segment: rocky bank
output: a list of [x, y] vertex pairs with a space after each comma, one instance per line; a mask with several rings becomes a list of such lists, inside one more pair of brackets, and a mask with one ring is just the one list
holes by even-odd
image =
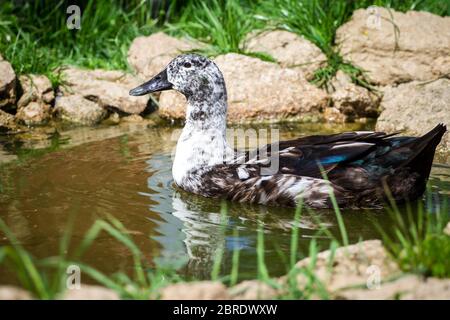
[[[389, 132], [402, 130], [410, 134], [421, 134], [439, 122], [449, 123], [450, 31], [450, 17], [441, 17], [425, 12], [410, 11], [403, 13], [381, 8], [356, 10], [351, 19], [336, 31], [336, 48], [345, 60], [364, 70], [367, 81], [372, 85], [371, 89], [357, 85], [350, 76], [340, 70], [325, 88], [319, 88], [310, 82], [316, 71], [326, 65], [326, 57], [317, 46], [297, 34], [284, 30], [260, 30], [250, 33], [242, 44], [243, 52], [265, 54], [273, 58], [273, 62], [263, 61], [253, 56], [233, 53], [216, 56], [214, 60], [223, 72], [228, 87], [230, 123], [292, 121], [313, 122], [322, 121], [335, 122], [364, 121], [368, 118], [378, 118], [377, 129]], [[131, 97], [127, 91], [160, 72], [177, 54], [202, 49], [208, 45], [189, 39], [179, 39], [160, 32], [151, 35], [138, 37], [131, 43], [128, 53], [128, 61], [135, 75], [118, 70], [86, 70], [71, 66], [58, 68], [62, 82], [54, 89], [49, 79], [42, 75], [16, 75], [10, 63], [0, 56], [0, 126], [5, 130], [29, 130], [30, 127], [51, 124], [57, 119], [81, 125], [94, 125], [100, 123], [116, 124], [129, 115], [144, 117], [155, 110], [155, 101], [159, 106], [158, 115], [168, 120], [183, 120], [185, 115], [185, 98], [175, 92], [165, 92], [151, 96]], [[448, 152], [448, 137], [439, 149]]]

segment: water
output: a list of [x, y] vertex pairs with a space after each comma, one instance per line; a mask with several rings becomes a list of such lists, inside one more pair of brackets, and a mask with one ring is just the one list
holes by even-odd
[[[151, 127], [138, 123], [96, 128], [78, 128], [65, 130], [50, 138], [22, 141], [15, 137], [3, 137], [0, 144], [0, 215], [14, 232], [21, 243], [37, 257], [57, 256], [59, 243], [71, 214], [75, 217], [71, 249], [78, 243], [95, 220], [110, 215], [121, 221], [144, 254], [148, 265], [167, 264], [183, 266], [179, 271], [187, 277], [209, 278], [214, 258], [220, 249], [224, 251], [222, 274], [227, 274], [230, 269], [232, 251], [240, 248], [240, 278], [253, 278], [256, 274], [256, 241], [258, 225], [263, 222], [265, 245], [265, 261], [272, 276], [284, 275], [289, 257], [291, 231], [294, 224], [294, 209], [227, 203], [229, 211], [226, 228], [221, 227], [220, 201], [189, 194], [175, 187], [171, 175], [172, 154], [179, 128]], [[83, 261], [109, 274], [119, 270], [132, 272], [133, 264], [131, 254], [128, 249], [106, 234], [102, 234], [88, 251]], [[339, 231], [334, 213], [328, 209], [305, 214], [300, 221], [300, 252], [306, 255], [311, 239], [316, 239], [322, 248], [327, 248], [330, 238], [323, 233], [318, 233], [319, 227], [325, 228], [339, 238]], [[343, 216], [351, 242], [380, 237], [373, 225], [376, 221], [388, 230], [391, 225], [384, 210], [362, 211], [344, 210]], [[356, 124], [351, 126], [297, 125], [271, 126], [280, 130], [280, 138], [287, 139], [301, 135], [367, 129], [371, 127]], [[450, 168], [445, 159], [438, 158], [432, 172], [430, 183], [441, 197], [448, 197], [450, 188]], [[0, 283], [15, 283], [4, 269], [0, 269]], [[0, 245], [7, 243], [6, 238], [1, 238]]]

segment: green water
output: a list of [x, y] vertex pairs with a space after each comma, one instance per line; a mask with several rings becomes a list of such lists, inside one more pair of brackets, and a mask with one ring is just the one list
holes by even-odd
[[[256, 239], [259, 222], [263, 222], [265, 245], [265, 259], [271, 276], [284, 275], [289, 257], [291, 230], [294, 224], [294, 209], [228, 203], [229, 214], [225, 229], [220, 224], [220, 201], [187, 194], [175, 187], [171, 176], [172, 154], [180, 127], [150, 127], [136, 123], [110, 127], [66, 129], [45, 139], [21, 140], [17, 137], [0, 136], [0, 216], [12, 229], [21, 243], [37, 257], [57, 256], [59, 242], [66, 228], [69, 216], [74, 214], [75, 220], [72, 243], [77, 244], [96, 219], [111, 215], [122, 222], [144, 254], [149, 265], [169, 263], [182, 266], [179, 272], [188, 277], [209, 278], [214, 258], [220, 249], [224, 250], [222, 273], [227, 274], [230, 270], [233, 249], [240, 248], [240, 278], [252, 278], [256, 276]], [[123, 270], [131, 273], [133, 266], [131, 253], [122, 245], [107, 235], [102, 235], [89, 250], [83, 261], [107, 273]], [[321, 226], [340, 238], [335, 214], [327, 209], [304, 214], [300, 222], [300, 255], [306, 254], [311, 239], [316, 239], [324, 250], [331, 239], [323, 233], [317, 233]], [[343, 214], [350, 241], [379, 238], [373, 223], [377, 221], [388, 230], [391, 224], [384, 210], [362, 211], [344, 210]], [[278, 126], [273, 125], [271, 129], [279, 129], [281, 140], [308, 134], [336, 132], [350, 130], [372, 129], [370, 125], [333, 126], [329, 125], [302, 125], [287, 124]], [[437, 157], [430, 181], [435, 198], [449, 197], [450, 188], [450, 168], [446, 159]], [[0, 265], [0, 283], [15, 283], [9, 273]], [[8, 243], [5, 238], [0, 238], [0, 245]], [[238, 236], [233, 235], [237, 228]]]

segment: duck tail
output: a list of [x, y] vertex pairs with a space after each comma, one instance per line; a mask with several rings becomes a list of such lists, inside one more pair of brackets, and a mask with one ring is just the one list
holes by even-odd
[[439, 124], [423, 136], [418, 138], [414, 141], [410, 147], [413, 151], [412, 155], [408, 159], [402, 166], [407, 166], [414, 172], [418, 173], [422, 179], [426, 182], [429, 177], [434, 156], [437, 145], [439, 144], [444, 134], [447, 130], [446, 125], [440, 122]]

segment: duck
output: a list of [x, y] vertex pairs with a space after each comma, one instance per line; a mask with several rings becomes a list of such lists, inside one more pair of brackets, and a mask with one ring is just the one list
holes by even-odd
[[[292, 206], [304, 205], [311, 208], [326, 209], [337, 205], [342, 208], [380, 208], [392, 200], [398, 203], [415, 200], [423, 196], [429, 176], [436, 148], [447, 129], [442, 122], [421, 137], [398, 136], [399, 132], [389, 134], [375, 131], [359, 131], [325, 135], [305, 136], [290, 140], [271, 143], [255, 151], [240, 151], [230, 147], [226, 140], [227, 108], [227, 92], [223, 74], [212, 60], [199, 54], [187, 53], [176, 57], [158, 74], [148, 81], [131, 90], [129, 95], [138, 96], [168, 90], [176, 90], [185, 96], [187, 101], [186, 120], [177, 144], [172, 169], [172, 173], [175, 184], [185, 191], [206, 197], [265, 205]], [[264, 154], [268, 156], [262, 159], [254, 155]]]

